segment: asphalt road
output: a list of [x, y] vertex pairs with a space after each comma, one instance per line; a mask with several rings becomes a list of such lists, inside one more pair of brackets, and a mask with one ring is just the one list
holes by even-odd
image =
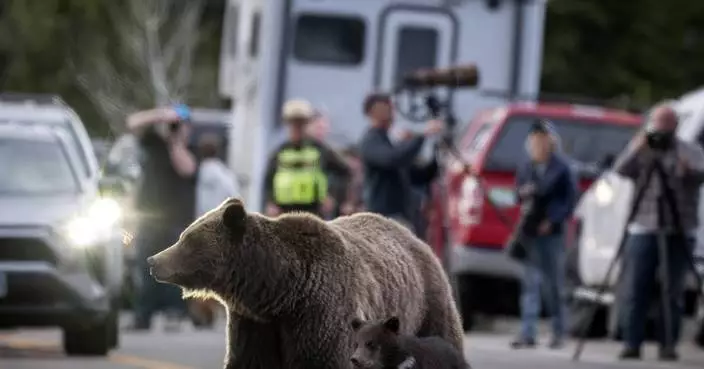
[[[60, 332], [51, 330], [0, 332], [0, 368], [5, 369], [202, 369], [221, 368], [224, 349], [224, 327], [212, 331], [194, 331], [188, 327], [178, 333], [167, 334], [157, 327], [150, 333], [133, 333], [125, 332], [122, 336], [121, 348], [106, 358], [96, 359], [75, 359], [64, 356], [60, 348]], [[571, 362], [574, 343], [563, 349], [555, 351], [544, 348], [528, 351], [511, 351], [507, 344], [511, 336], [506, 328], [515, 325], [502, 323], [503, 328], [497, 328], [494, 333], [472, 333], [466, 340], [467, 355], [474, 369], [502, 369], [525, 368], [548, 369], [617, 369], [643, 368], [648, 369], [667, 368], [690, 369], [701, 369], [704, 365], [704, 352], [685, 343], [681, 349], [682, 360], [677, 363], [661, 363], [655, 360], [655, 347], [646, 348], [646, 359], [639, 363], [622, 363], [615, 359], [619, 346], [611, 342], [589, 342], [580, 363]]]

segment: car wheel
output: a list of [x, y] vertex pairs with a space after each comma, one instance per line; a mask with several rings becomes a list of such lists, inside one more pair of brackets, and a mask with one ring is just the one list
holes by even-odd
[[111, 330], [116, 328], [116, 320], [110, 316], [113, 314], [110, 314], [102, 320], [88, 325], [81, 325], [63, 328], [63, 345], [65, 353], [70, 356], [106, 356], [111, 348]]
[[120, 332], [119, 328], [119, 324], [120, 302], [118, 298], [113, 304], [113, 306], [107, 318], [108, 322], [108, 337], [109, 347], [112, 349], [118, 348], [120, 343], [119, 340]]

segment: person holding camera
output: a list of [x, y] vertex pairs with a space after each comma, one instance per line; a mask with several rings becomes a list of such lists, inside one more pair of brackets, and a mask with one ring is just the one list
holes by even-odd
[[175, 106], [139, 112], [127, 117], [127, 127], [140, 141], [140, 146], [143, 155], [141, 183], [137, 193], [136, 206], [139, 216], [139, 225], [136, 242], [139, 271], [142, 277], [136, 303], [134, 330], [150, 330], [152, 315], [160, 308], [166, 310], [168, 321], [167, 329], [177, 329], [182, 318], [188, 314], [179, 287], [158, 283], [150, 276], [146, 258], [161, 251], [178, 240], [180, 233], [194, 220], [195, 206], [195, 175], [197, 168], [196, 158], [188, 148], [190, 109], [184, 105]]
[[[617, 159], [614, 165], [615, 172], [638, 183], [642, 181], [655, 159], [660, 162], [676, 198], [675, 209], [665, 209], [665, 229], [660, 228], [658, 222], [658, 202], [662, 186], [659, 176], [653, 175], [647, 185], [633, 222], [628, 225], [624, 261], [623, 287], [625, 292], [622, 314], [625, 346], [619, 357], [623, 359], [640, 359], [648, 308], [651, 301], [659, 260], [658, 237], [663, 231], [668, 234], [667, 263], [662, 265], [668, 272], [668, 300], [671, 326], [667, 336], [661, 315], [658, 333], [660, 345], [659, 356], [661, 360], [677, 360], [678, 356], [675, 347], [680, 331], [686, 270], [689, 270], [687, 253], [693, 252], [695, 231], [698, 226], [698, 210], [700, 186], [704, 183], [704, 153], [698, 145], [679, 140], [675, 134], [678, 123], [677, 114], [669, 104], [663, 103], [653, 108], [646, 131], [636, 135], [625, 150]], [[673, 210], [678, 212], [685, 234], [677, 235], [671, 214]], [[669, 344], [664, 338], [668, 336], [672, 338]]]
[[511, 344], [513, 349], [532, 348], [536, 345], [537, 325], [540, 313], [541, 293], [541, 282], [544, 284], [552, 320], [553, 335], [549, 347], [555, 349], [563, 347], [566, 325], [566, 309], [564, 295], [565, 263], [565, 224], [571, 216], [578, 194], [576, 178], [566, 158], [559, 154], [559, 138], [551, 123], [545, 120], [539, 120], [533, 124], [528, 135], [526, 144], [530, 159], [526, 164], [519, 167], [516, 175], [517, 195], [524, 211], [525, 221], [521, 223], [522, 241], [525, 251], [525, 267], [522, 282], [521, 305], [521, 333]]
[[414, 164], [421, 150], [426, 137], [432, 137], [441, 133], [444, 129], [444, 124], [438, 120], [432, 120], [426, 124], [423, 135], [417, 135], [406, 131], [406, 137], [399, 143], [394, 145], [387, 134], [394, 121], [394, 110], [390, 95], [375, 93], [367, 96], [363, 104], [363, 111], [372, 125], [362, 138], [360, 145], [360, 152], [364, 169], [364, 201], [366, 210], [395, 219], [414, 231], [418, 234], [416, 227], [416, 218], [420, 212], [420, 199], [413, 188], [415, 175], [413, 171], [420, 171], [426, 168], [416, 168]]

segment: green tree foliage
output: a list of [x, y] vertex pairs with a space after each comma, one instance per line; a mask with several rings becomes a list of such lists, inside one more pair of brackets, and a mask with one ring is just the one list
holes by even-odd
[[[674, 97], [700, 86], [704, 79], [704, 1], [681, 0], [549, 0], [548, 5], [542, 87], [545, 91], [567, 93], [605, 99], [626, 98], [641, 106], [666, 97]], [[115, 44], [118, 39], [111, 15], [122, 2], [103, 0], [0, 0], [0, 91], [56, 93], [60, 95], [76, 108], [94, 134], [107, 134], [108, 127], [77, 82], [77, 74], [89, 67], [97, 55], [111, 56], [120, 48]], [[216, 93], [219, 47], [224, 0], [209, 0], [203, 15], [200, 41], [195, 62], [194, 87], [199, 93], [188, 103], [195, 105], [212, 106]]]
[[[87, 0], [0, 0], [0, 91], [58, 94], [77, 110], [92, 133], [96, 135], [106, 135], [110, 133], [107, 124], [78, 84], [78, 76], [89, 68], [96, 55], [111, 55], [119, 50], [115, 42], [119, 39], [116, 26], [112, 21], [119, 1]], [[200, 38], [195, 65], [202, 70], [194, 71], [196, 85], [202, 90], [206, 86], [217, 86], [217, 67], [219, 52], [219, 37], [224, 0], [210, 1], [203, 16], [202, 25], [204, 36]], [[213, 87], [214, 93], [187, 102], [195, 105], [213, 105], [213, 97], [218, 91]], [[216, 105], [221, 106], [222, 102], [216, 101]]]
[[635, 105], [646, 105], [663, 98], [674, 98], [704, 83], [704, 17], [704, 1], [678, 0], [551, 0], [548, 4], [542, 90], [570, 93], [606, 99], [628, 96]]

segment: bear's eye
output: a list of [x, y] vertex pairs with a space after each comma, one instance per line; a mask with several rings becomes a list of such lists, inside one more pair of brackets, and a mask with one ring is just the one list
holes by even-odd
[[359, 344], [356, 342], [354, 342], [353, 347], [355, 350], [359, 347]]
[[376, 344], [372, 341], [368, 341], [365, 343], [365, 347], [370, 350], [374, 350], [376, 348]]

